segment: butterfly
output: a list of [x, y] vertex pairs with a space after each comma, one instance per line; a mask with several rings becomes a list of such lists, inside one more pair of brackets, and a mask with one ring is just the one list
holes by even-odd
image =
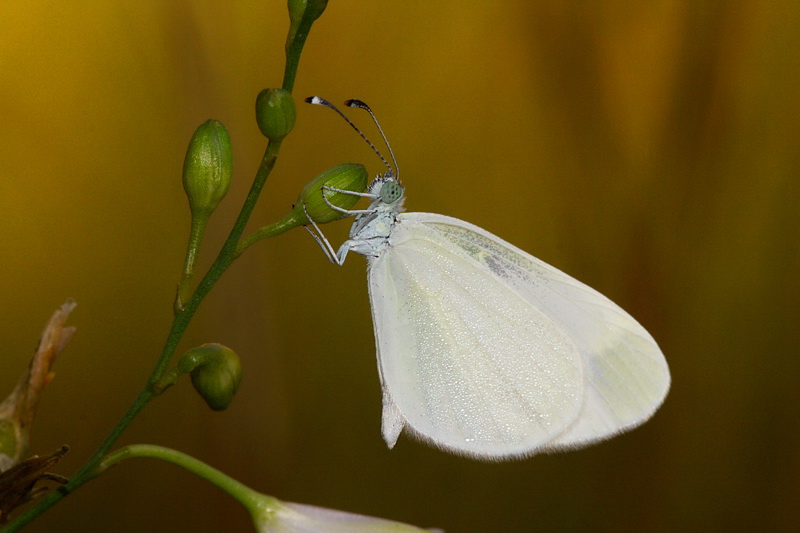
[[524, 457], [538, 453], [583, 447], [643, 424], [663, 402], [671, 383], [667, 362], [653, 337], [628, 313], [597, 291], [487, 231], [468, 222], [439, 214], [402, 211], [406, 191], [399, 181], [396, 160], [372, 110], [361, 100], [348, 100], [345, 105], [368, 111], [391, 153], [392, 166], [350, 120], [331, 103], [317, 96], [306, 101], [334, 109], [366, 140], [390, 170], [375, 178], [364, 193], [332, 189], [328, 191], [356, 194], [372, 201], [364, 210], [345, 210], [328, 203], [344, 215], [355, 216], [348, 239], [336, 252], [310, 217], [314, 230], [307, 228], [331, 261], [341, 266], [350, 251], [366, 256], [369, 291], [383, 399], [382, 436], [391, 449], [403, 431], [444, 450], [476, 459], [500, 460]]

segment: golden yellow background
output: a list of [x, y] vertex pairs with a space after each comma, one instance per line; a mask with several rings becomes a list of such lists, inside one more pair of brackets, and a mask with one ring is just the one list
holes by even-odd
[[[480, 225], [602, 291], [636, 316], [661, 344], [673, 373], [673, 387], [662, 409], [642, 428], [585, 450], [492, 465], [451, 456], [403, 437], [390, 453], [380, 438], [380, 398], [363, 260], [353, 255], [342, 269], [331, 265], [302, 229], [261, 244], [241, 257], [207, 299], [182, 344], [183, 349], [208, 341], [234, 347], [244, 362], [244, 382], [228, 412], [210, 413], [186, 380], [149, 406], [119, 443], [156, 443], [181, 449], [274, 497], [463, 532], [594, 531], [795, 531], [800, 529], [800, 245], [800, 74], [800, 3], [793, 1], [481, 1], [389, 2], [332, 0], [309, 37], [295, 92], [298, 99], [315, 93], [337, 102], [355, 96], [372, 104], [391, 139], [408, 193], [408, 209], [448, 214]], [[235, 184], [213, 219], [201, 264], [208, 265], [241, 204], [264, 146], [253, 117], [253, 99], [262, 88], [280, 85], [287, 20], [284, 1], [23, 2], [0, 2], [0, 299], [2, 303], [0, 391], [9, 391], [25, 367], [45, 320], [68, 296], [77, 299], [77, 334], [59, 360], [33, 432], [33, 453], [46, 453], [67, 442], [73, 450], [56, 469], [66, 475], [80, 466], [116, 422], [146, 379], [166, 334], [190, 219], [179, 176], [185, 147], [195, 127], [210, 117], [229, 127], [235, 151]], [[29, 527], [30, 532], [248, 531], [246, 511], [216, 489], [168, 463], [131, 459], [84, 487]], [[307, 180], [333, 164], [362, 161], [375, 173], [382, 167], [357, 136], [330, 111], [300, 104], [298, 118], [249, 228], [254, 229], [285, 214]], [[324, 228], [335, 246], [345, 237], [349, 223]], [[367, 116], [352, 114], [370, 132]]]

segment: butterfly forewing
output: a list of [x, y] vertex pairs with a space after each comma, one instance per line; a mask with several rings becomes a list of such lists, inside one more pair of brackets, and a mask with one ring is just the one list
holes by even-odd
[[670, 384], [668, 367], [661, 351], [649, 333], [625, 311], [597, 291], [480, 228], [460, 220], [436, 214], [410, 213], [402, 217], [431, 228], [461, 249], [476, 261], [486, 265], [495, 277], [520, 297], [549, 317], [576, 346], [584, 363], [585, 399], [581, 412], [572, 427], [548, 443], [548, 449], [580, 446], [605, 438], [640, 424], [650, 417], [664, 399]]

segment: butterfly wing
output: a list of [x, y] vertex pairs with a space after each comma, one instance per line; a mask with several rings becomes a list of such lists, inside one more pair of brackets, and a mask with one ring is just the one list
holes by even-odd
[[[578, 350], [583, 369], [583, 400], [579, 414], [569, 427], [544, 445], [542, 449], [553, 450], [583, 446], [637, 426], [647, 420], [664, 400], [670, 385], [670, 376], [666, 360], [653, 338], [635, 319], [603, 295], [575, 279], [478, 227], [460, 220], [436, 214], [410, 213], [403, 216], [405, 220], [430, 228], [487, 271], [499, 283], [547, 317]], [[543, 357], [528, 353], [525, 357]]]
[[429, 224], [418, 220], [419, 214], [402, 215], [393, 230], [388, 248], [377, 258], [369, 258], [369, 284], [384, 399], [383, 434], [391, 448], [404, 427], [422, 439], [453, 452], [488, 460], [530, 454], [557, 438], [576, 421], [584, 405], [584, 365], [578, 348], [562, 325], [549, 317], [508, 281]]

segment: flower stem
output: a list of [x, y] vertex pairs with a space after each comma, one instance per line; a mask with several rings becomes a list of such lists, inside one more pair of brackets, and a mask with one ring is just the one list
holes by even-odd
[[249, 247], [256, 242], [282, 234], [289, 230], [302, 225], [307, 222], [303, 219], [293, 212], [281, 220], [273, 223], [267, 226], [262, 227], [246, 237], [239, 242], [233, 256], [237, 258]]
[[107, 455], [100, 463], [92, 473], [92, 477], [96, 477], [112, 466], [126, 459], [133, 458], [154, 458], [175, 464], [211, 483], [219, 488], [244, 505], [248, 509], [256, 505], [263, 505], [264, 496], [256, 492], [220, 471], [199, 460], [180, 451], [160, 446], [143, 444], [136, 444], [122, 447]]
[[193, 214], [191, 221], [191, 226], [183, 272], [178, 288], [174, 309], [175, 313], [180, 312], [183, 308], [187, 299], [190, 298], [191, 284], [200, 247], [208, 220], [208, 217], [196, 216]]

